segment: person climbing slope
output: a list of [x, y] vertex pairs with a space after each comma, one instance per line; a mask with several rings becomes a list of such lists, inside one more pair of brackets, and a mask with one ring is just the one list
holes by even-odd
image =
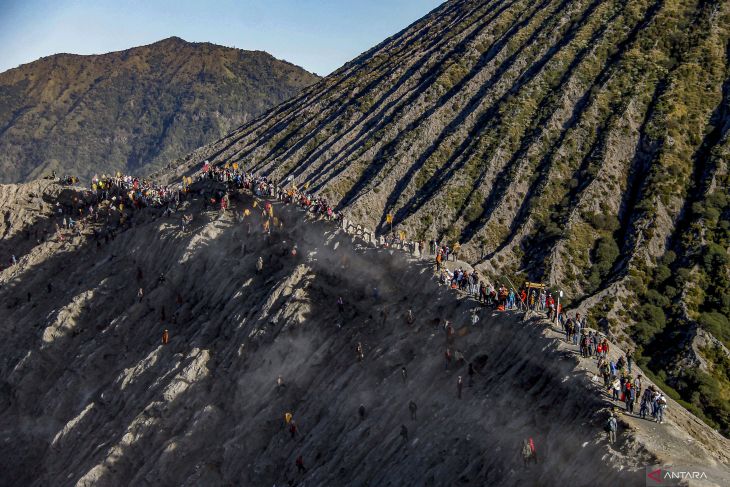
[[296, 459], [295, 463], [297, 467], [299, 473], [306, 473], [307, 471], [306, 466], [305, 468], [304, 463], [302, 455], [299, 455]]
[[289, 424], [289, 429], [290, 435], [292, 439], [296, 439], [297, 434], [298, 432], [298, 428], [294, 420], [291, 420]]
[[415, 317], [414, 317], [412, 309], [409, 308], [406, 314], [406, 322], [409, 326], [414, 324], [413, 323], [415, 322]]
[[417, 406], [416, 404], [412, 399], [409, 403], [409, 409], [411, 417], [411, 418], [414, 422], [417, 418], [416, 419], [417, 410]]
[[522, 453], [524, 464], [526, 467], [532, 462], [537, 463], [537, 455], [535, 446], [532, 436], [530, 438], [523, 440], [521, 453]]
[[344, 314], [344, 310], [345, 311], [343, 298], [340, 295], [337, 300], [338, 310], [339, 314]]

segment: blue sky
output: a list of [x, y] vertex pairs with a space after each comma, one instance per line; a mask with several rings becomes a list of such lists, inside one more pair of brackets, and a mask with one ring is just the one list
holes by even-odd
[[0, 72], [54, 53], [98, 54], [151, 43], [174, 35], [189, 41], [207, 41], [227, 46], [253, 50], [263, 50], [321, 75], [327, 74], [387, 37], [399, 31], [440, 4], [441, 0], [220, 0], [201, 1], [181, 0], [137, 0], [123, 1], [101, 0], [0, 0]]

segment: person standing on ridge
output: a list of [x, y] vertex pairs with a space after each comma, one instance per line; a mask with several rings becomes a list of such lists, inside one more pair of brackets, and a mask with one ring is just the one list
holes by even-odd
[[634, 386], [630, 380], [625, 383], [625, 392], [624, 390], [625, 397], [626, 411], [631, 414], [635, 413], [634, 412], [634, 405], [636, 394], [636, 390]]
[[463, 382], [462, 376], [458, 376], [457, 383], [457, 395], [458, 399], [461, 399], [462, 398], [462, 394]]
[[164, 329], [162, 336], [162, 343], [163, 345], [167, 345], [169, 341], [169, 333], [167, 329]]
[[621, 388], [621, 383], [620, 379], [617, 378], [613, 381], [612, 386], [612, 399], [617, 402], [620, 398]]
[[649, 412], [649, 408], [651, 404], [653, 394], [652, 390], [653, 386], [650, 385], [644, 392], [640, 400], [640, 410], [639, 415], [642, 419], [646, 419], [646, 417]]
[[616, 440], [617, 430], [617, 421], [615, 416], [613, 412], [611, 412], [606, 424], [605, 429], [608, 434], [608, 440], [610, 444], [614, 444]]
[[636, 401], [640, 400], [642, 393], [642, 376], [640, 373], [635, 380], [634, 383], [634, 387], [636, 392], [635, 397]]
[[626, 353], [626, 360], [627, 368], [629, 375], [632, 371], [633, 357], [633, 353], [634, 352], [630, 351]]
[[663, 422], [664, 412], [667, 407], [667, 402], [665, 396], [661, 392], [656, 399], [656, 423], [662, 424]]

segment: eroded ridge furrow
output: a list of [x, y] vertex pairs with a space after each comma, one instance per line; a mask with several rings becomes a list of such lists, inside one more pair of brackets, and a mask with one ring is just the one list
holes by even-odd
[[635, 259], [643, 241], [647, 226], [647, 210], [656, 203], [656, 192], [661, 185], [666, 168], [662, 169], [661, 159], [666, 158], [668, 134], [664, 125], [667, 99], [672, 95], [676, 78], [682, 74], [686, 57], [711, 35], [710, 23], [715, 11], [715, 3], [708, 1], [702, 1], [691, 11], [688, 24], [692, 29], [692, 34], [676, 47], [678, 51], [677, 59], [657, 86], [647, 117], [644, 122], [637, 155], [632, 163], [629, 179], [629, 189], [626, 193], [626, 198], [622, 202], [619, 217], [621, 224], [618, 241], [622, 243], [622, 255], [626, 257], [616, 262], [615, 272], [620, 273], [625, 272], [631, 262]]
[[[342, 163], [346, 157], [360, 157], [357, 153], [358, 145], [363, 146], [362, 140], [354, 140], [355, 145], [344, 151], [338, 151], [330, 161], [324, 160], [322, 164], [326, 165], [323, 169], [315, 170], [319, 179], [312, 188], [317, 191], [348, 168]], [[443, 63], [439, 63], [429, 70], [421, 79], [421, 88], [411, 90], [407, 98], [396, 106], [396, 110], [412, 110], [413, 101], [424, 98], [423, 90], [432, 90], [434, 81], [444, 68]], [[365, 137], [379, 139], [378, 134], [391, 126], [393, 120], [400, 120], [392, 114], [384, 115], [384, 122], [379, 122], [378, 128], [366, 128], [361, 135]], [[439, 106], [452, 98], [459, 90], [454, 88], [441, 98], [442, 102], [436, 103]], [[508, 3], [500, 5], [500, 10], [496, 13], [500, 14], [512, 5]], [[454, 55], [463, 54], [464, 48], [455, 50]], [[459, 86], [472, 78], [470, 76], [461, 82]], [[321, 173], [329, 173], [323, 178]]]
[[[312, 170], [305, 166], [304, 169], [313, 174], [307, 174], [307, 180], [315, 180], [317, 187], [321, 187], [325, 182], [316, 181], [318, 175], [327, 173], [338, 164], [359, 152], [359, 148], [363, 146], [363, 139], [371, 137], [388, 126], [392, 120], [396, 120], [404, 114], [406, 110], [412, 110], [413, 103], [422, 96], [423, 92], [431, 87], [435, 79], [447, 69], [452, 61], [459, 62], [467, 51], [474, 48], [471, 44], [485, 35], [492, 36], [492, 22], [504, 12], [512, 9], [517, 0], [512, 0], [508, 2], [499, 2], [489, 5], [489, 9], [483, 13], [481, 18], [469, 25], [474, 28], [470, 34], [446, 52], [434, 49], [429, 55], [429, 60], [435, 61], [417, 78], [417, 84], [407, 90], [407, 96], [392, 96], [390, 101], [377, 113], [371, 113], [377, 108], [391, 95], [395, 93], [394, 89], [389, 90], [369, 111], [370, 117], [363, 117], [361, 130], [355, 136], [353, 141], [338, 149], [334, 157], [329, 160], [323, 160], [321, 164]], [[325, 146], [320, 152], [331, 148], [331, 146]], [[360, 124], [356, 124], [352, 127], [353, 131]], [[335, 137], [334, 143], [338, 142]]]
[[[312, 151], [289, 173], [298, 178], [304, 176], [306, 182], [314, 182], [314, 189], [322, 187], [326, 183], [318, 181], [336, 166], [362, 150], [365, 145], [364, 140], [388, 126], [391, 120], [397, 120], [430, 85], [452, 58], [457, 58], [469, 49], [474, 40], [491, 33], [487, 29], [490, 23], [503, 12], [511, 7], [517, 0], [506, 2], [494, 2], [487, 4], [489, 8], [474, 22], [468, 26], [473, 28], [471, 33], [445, 53], [436, 46], [430, 47], [425, 55], [407, 69], [401, 77], [377, 99], [359, 120], [344, 131], [339, 131], [328, 137], [328, 141]], [[358, 98], [368, 98], [373, 96], [372, 89], [366, 89], [358, 93]], [[402, 89], [410, 78], [416, 78], [415, 85]], [[336, 149], [336, 153], [328, 158], [325, 154]], [[342, 143], [348, 136], [353, 140]], [[397, 91], [404, 91], [404, 95], [397, 95]], [[350, 134], [359, 128], [358, 133]]]
[[[559, 125], [564, 131], [570, 126], [570, 122], [575, 117], [560, 117], [560, 107], [565, 104], [571, 84], [577, 84], [576, 79], [584, 75], [587, 55], [595, 57], [600, 47], [611, 40], [606, 34], [612, 23], [623, 20], [625, 2], [615, 8], [611, 18], [592, 34], [590, 38], [571, 60], [569, 65], [560, 75], [560, 79], [556, 86], [542, 96], [536, 110], [537, 116], [529, 126], [525, 134], [521, 136], [519, 148], [509, 158], [504, 167], [510, 167], [527, 157], [530, 152], [534, 152], [538, 144], [547, 137], [548, 125]], [[476, 198], [488, 178], [495, 178], [495, 170], [491, 164], [485, 164], [470, 192], [457, 212], [457, 220], [463, 217], [469, 206], [477, 203]], [[483, 222], [488, 220], [495, 205], [481, 203], [483, 212], [475, 219], [471, 218], [464, 221], [466, 225], [462, 231], [460, 239], [466, 241], [471, 240], [479, 229], [474, 226], [479, 219]], [[593, 87], [601, 83], [600, 76], [592, 82]], [[509, 230], [514, 231], [516, 227], [514, 218]], [[546, 66], [546, 72], [551, 66]]]
[[[550, 179], [546, 174], [552, 160], [557, 152], [565, 143], [568, 136], [573, 128], [577, 127], [585, 111], [591, 106], [591, 102], [594, 98], [594, 90], [598, 89], [611, 78], [613, 73], [619, 72], [626, 57], [641, 41], [641, 33], [650, 25], [657, 22], [663, 2], [655, 2], [646, 11], [642, 20], [635, 25], [625, 40], [618, 44], [618, 48], [605, 64], [603, 69], [593, 80], [574, 106], [572, 113], [558, 138], [551, 145], [542, 158], [534, 175], [542, 175], [533, 178], [529, 188], [524, 194], [528, 196], [524, 199], [510, 224], [510, 230], [508, 236], [486, 257], [489, 259], [511, 242], [512, 238], [517, 234], [517, 230], [525, 224], [527, 217], [533, 213], [540, 203], [536, 203]], [[479, 228], [486, 226], [486, 219], [479, 224], [473, 223], [467, 226], [470, 230], [471, 235], [477, 234]], [[513, 178], [497, 176], [497, 181], [507, 181]], [[491, 201], [484, 207], [492, 208], [496, 205], [496, 201]], [[625, 104], [630, 97], [624, 96], [620, 105]], [[562, 176], [560, 180], [569, 180]], [[508, 170], [512, 166], [505, 166]], [[501, 193], [504, 194], [504, 188]]]
[[[276, 129], [273, 133], [268, 130], [257, 134], [257, 139], [270, 139], [285, 130], [289, 129], [289, 124], [297, 117], [307, 112], [314, 112], [311, 117], [299, 123], [295, 130], [289, 130], [285, 137], [276, 142], [265, 155], [256, 157], [254, 169], [260, 170], [266, 161], [273, 156], [277, 158], [286, 158], [286, 154], [282, 156], [279, 150], [304, 129], [314, 123], [321, 114], [319, 110], [310, 110], [316, 104], [328, 103], [339, 107], [335, 114], [343, 116], [347, 108], [353, 106], [362, 93], [366, 93], [376, 86], [378, 82], [385, 80], [401, 58], [411, 61], [409, 48], [431, 33], [432, 40], [428, 50], [445, 40], [440, 36], [434, 36], [431, 32], [435, 27], [424, 21], [425, 25], [410, 36], [397, 36], [403, 45], [393, 53], [388, 45], [378, 46], [370, 50], [373, 57], [384, 51], [389, 53], [384, 63], [388, 63], [389, 70], [383, 69], [385, 65], [371, 63], [364, 61], [360, 63], [355, 62], [350, 72], [343, 72], [337, 71], [330, 76], [341, 79], [340, 81], [315, 94], [307, 104], [296, 104], [296, 110], [288, 112], [283, 119], [279, 119], [276, 124]], [[350, 76], [365, 77], [371, 73], [380, 73], [379, 77], [368, 88], [362, 89], [351, 99], [346, 104], [336, 103], [345, 94], [343, 85], [350, 82]], [[242, 147], [232, 153], [225, 154], [226, 159], [235, 162], [244, 162], [258, 148], [255, 144], [249, 147]], [[459, 17], [450, 21], [448, 25], [454, 25], [458, 28], [464, 28], [459, 24], [460, 19], [468, 18], [474, 11], [462, 12]], [[325, 122], [318, 122], [315, 126], [320, 126]], [[366, 67], [368, 72], [363, 73]], [[230, 143], [227, 148], [233, 147]]]
[[[509, 50], [508, 43], [513, 36], [525, 30], [532, 33], [528, 39], [535, 39], [540, 27], [540, 14], [554, 19], [557, 11], [568, 4], [569, 0], [554, 3], [549, 0], [543, 0], [543, 2], [534, 6], [535, 15], [528, 13], [523, 14], [518, 22], [513, 23], [486, 52], [482, 53], [476, 65], [459, 83], [445, 94], [435, 106], [430, 108], [400, 131], [400, 135], [382, 147], [358, 180], [339, 202], [340, 207], [348, 205], [362, 193], [374, 179], [388, 165], [380, 163], [382, 156], [397, 147], [408, 133], [414, 131], [434, 114], [437, 108], [445, 106], [447, 100], [454, 96], [475, 76], [483, 69], [488, 69], [490, 63], [508, 51], [511, 53], [505, 61], [501, 61], [495, 67], [496, 71], [467, 101], [456, 116], [448, 120], [438, 134], [427, 147], [408, 168], [407, 173], [396, 187], [404, 187], [450, 134], [456, 126], [467, 123], [467, 119], [484, 103], [484, 95], [508, 70], [519, 54], [517, 45]], [[520, 46], [526, 46], [528, 41], [521, 41]], [[336, 171], [330, 178], [338, 174]]]
[[[572, 58], [563, 72], [557, 86], [548, 94], [547, 89], [534, 97], [538, 118], [528, 133], [520, 138], [520, 148], [508, 158], [501, 158], [507, 162], [501, 164], [501, 169], [494, 167], [494, 160], [505, 152], [501, 147], [505, 136], [500, 133], [510, 128], [501, 113], [510, 113], [510, 117], [526, 119], [530, 117], [505, 107], [512, 96], [508, 93], [494, 107], [494, 119], [484, 131], [485, 136], [494, 141], [486, 144], [484, 148], [474, 143], [466, 153], [461, 155], [462, 162], [451, 167], [441, 175], [436, 183], [444, 193], [459, 186], [468, 188], [468, 192], [458, 205], [455, 215], [451, 218], [452, 224], [460, 221], [469, 206], [473, 206], [477, 195], [481, 193], [485, 184], [491, 186], [490, 195], [497, 198], [492, 202], [488, 196], [482, 204], [482, 214], [475, 220], [466, 222], [459, 241], [468, 242], [479, 227], [477, 222], [486, 222], [497, 203], [504, 191], [494, 192], [495, 186], [504, 189], [503, 181], [511, 180], [510, 175], [499, 174], [506, 168], [516, 174], [517, 162], [523, 158], [536, 139], [540, 137], [549, 119], [554, 118], [559, 103], [564, 102], [560, 97], [583, 60], [599, 41], [610, 24], [619, 15], [620, 9], [613, 12], [613, 16], [606, 21], [600, 23], [599, 28], [591, 34], [590, 41]], [[525, 85], [541, 78], [561, 51], [569, 48], [573, 39], [567, 44], [556, 46], [546, 53], [535, 65], [541, 71], [524, 80]], [[476, 169], [479, 173], [474, 180], [468, 178]], [[566, 37], [574, 37], [578, 32], [571, 32]], [[462, 170], [467, 176], [456, 177]], [[485, 157], [486, 163], [478, 163]], [[494, 156], [487, 156], [492, 151]], [[489, 133], [499, 133], [493, 136]], [[492, 183], [491, 178], [497, 183]]]
[[[558, 52], [571, 42], [577, 31], [582, 26], [582, 22], [575, 22], [558, 44], [549, 48], [524, 72], [515, 80], [511, 88], [503, 93], [486, 111], [482, 113], [472, 132], [464, 140], [461, 147], [453, 152], [454, 156], [446, 161], [445, 165], [438, 169], [434, 174], [410, 200], [403, 204], [396, 214], [400, 219], [404, 219], [419, 211], [431, 198], [436, 191], [448, 191], [447, 185], [468, 162], [471, 158], [475, 158], [477, 153], [487, 153], [492, 144], [483, 142], [490, 132], [500, 130], [504, 125], [499, 114], [505, 102], [510, 99], [514, 91], [529, 84]], [[599, 3], [594, 1], [581, 14], [582, 21], [588, 18]], [[474, 189], [472, 184], [468, 190]], [[498, 140], [500, 136], [492, 137]], [[462, 183], [468, 186], [468, 182]]]
[[[366, 62], [379, 51], [388, 49], [388, 39], [338, 70], [329, 77], [303, 93], [271, 110], [250, 124], [245, 125], [213, 144], [221, 146], [216, 151], [208, 156], [212, 161], [219, 161], [221, 157], [230, 158], [228, 151], [248, 137], [255, 136], [255, 139], [271, 138], [284, 129], [291, 119], [308, 110], [315, 104], [320, 102], [324, 98], [330, 96], [352, 75], [368, 63]], [[443, 5], [430, 15], [390, 39], [407, 40], [398, 50], [403, 51], [434, 27], [430, 24], [430, 20], [434, 17], [451, 13], [457, 8], [459, 4]], [[268, 123], [270, 127], [259, 130]], [[335, 79], [334, 84], [330, 79]]]

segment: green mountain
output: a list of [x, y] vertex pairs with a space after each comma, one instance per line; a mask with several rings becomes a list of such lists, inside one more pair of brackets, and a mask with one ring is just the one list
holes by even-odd
[[635, 348], [637, 359], [680, 399], [711, 424], [730, 434], [730, 200], [728, 196], [730, 3], [718, 0], [460, 0], [447, 2], [421, 20], [362, 55], [285, 104], [180, 161], [177, 174], [209, 157], [216, 163], [233, 162], [277, 179], [292, 176], [301, 185], [332, 200], [349, 218], [385, 234], [390, 228], [385, 216], [393, 214], [393, 229], [414, 238], [461, 244], [461, 255], [487, 274], [514, 281], [540, 280], [565, 293], [563, 302], [587, 314], [590, 323]]
[[55, 171], [87, 178], [96, 173], [123, 171], [138, 173], [159, 167], [199, 146], [210, 142], [292, 96], [317, 80], [317, 76], [289, 63], [278, 60], [265, 52], [240, 50], [206, 43], [190, 43], [174, 37], [149, 45], [113, 53], [89, 56], [58, 54], [0, 73], [0, 182], [26, 181]]

